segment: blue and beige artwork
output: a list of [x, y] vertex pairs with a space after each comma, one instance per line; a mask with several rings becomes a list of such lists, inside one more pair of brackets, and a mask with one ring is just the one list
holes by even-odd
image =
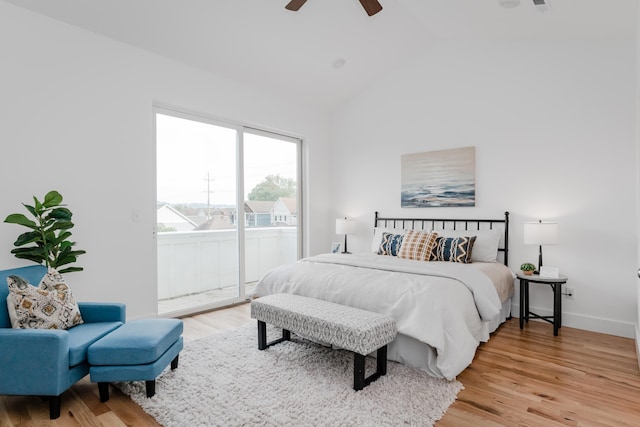
[[411, 154], [401, 155], [401, 207], [405, 208], [422, 207], [475, 207], [475, 147], [465, 147], [463, 148], [453, 149]]

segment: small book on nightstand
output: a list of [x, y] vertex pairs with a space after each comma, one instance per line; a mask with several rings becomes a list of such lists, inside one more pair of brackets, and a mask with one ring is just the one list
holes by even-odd
[[550, 267], [542, 266], [541, 268], [540, 266], [539, 276], [545, 278], [559, 278], [560, 273], [559, 272], [559, 268], [555, 267]]

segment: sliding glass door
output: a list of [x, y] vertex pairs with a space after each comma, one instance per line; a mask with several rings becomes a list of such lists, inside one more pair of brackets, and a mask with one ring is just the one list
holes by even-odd
[[157, 206], [157, 248], [158, 312], [163, 315], [181, 315], [243, 301], [263, 274], [273, 267], [299, 258], [301, 244], [300, 225], [300, 140], [187, 114], [158, 108], [156, 112]]
[[245, 193], [245, 265], [247, 292], [251, 292], [262, 275], [275, 266], [296, 261], [299, 255], [300, 196], [298, 183], [299, 167], [299, 141], [294, 139], [255, 130], [245, 129], [244, 138], [243, 161]]

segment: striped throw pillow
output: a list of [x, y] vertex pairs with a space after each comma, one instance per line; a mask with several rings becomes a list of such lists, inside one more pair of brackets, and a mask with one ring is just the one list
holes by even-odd
[[414, 260], [429, 261], [435, 246], [437, 237], [437, 233], [433, 232], [423, 232], [412, 230], [408, 230], [403, 239], [400, 249], [398, 253], [398, 257], [408, 259]]
[[430, 259], [433, 261], [443, 261], [463, 263], [470, 263], [473, 246], [477, 236], [472, 236], [470, 237], [457, 237], [453, 238], [439, 237], [437, 238], [435, 248]]
[[378, 249], [378, 255], [382, 255], [397, 256], [403, 240], [403, 235], [388, 233], [383, 233], [382, 238], [380, 245]]

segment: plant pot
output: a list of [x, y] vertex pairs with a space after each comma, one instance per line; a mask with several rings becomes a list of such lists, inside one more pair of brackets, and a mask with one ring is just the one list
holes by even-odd
[[531, 270], [522, 270], [523, 274], [526, 275], [533, 275], [533, 271]]

